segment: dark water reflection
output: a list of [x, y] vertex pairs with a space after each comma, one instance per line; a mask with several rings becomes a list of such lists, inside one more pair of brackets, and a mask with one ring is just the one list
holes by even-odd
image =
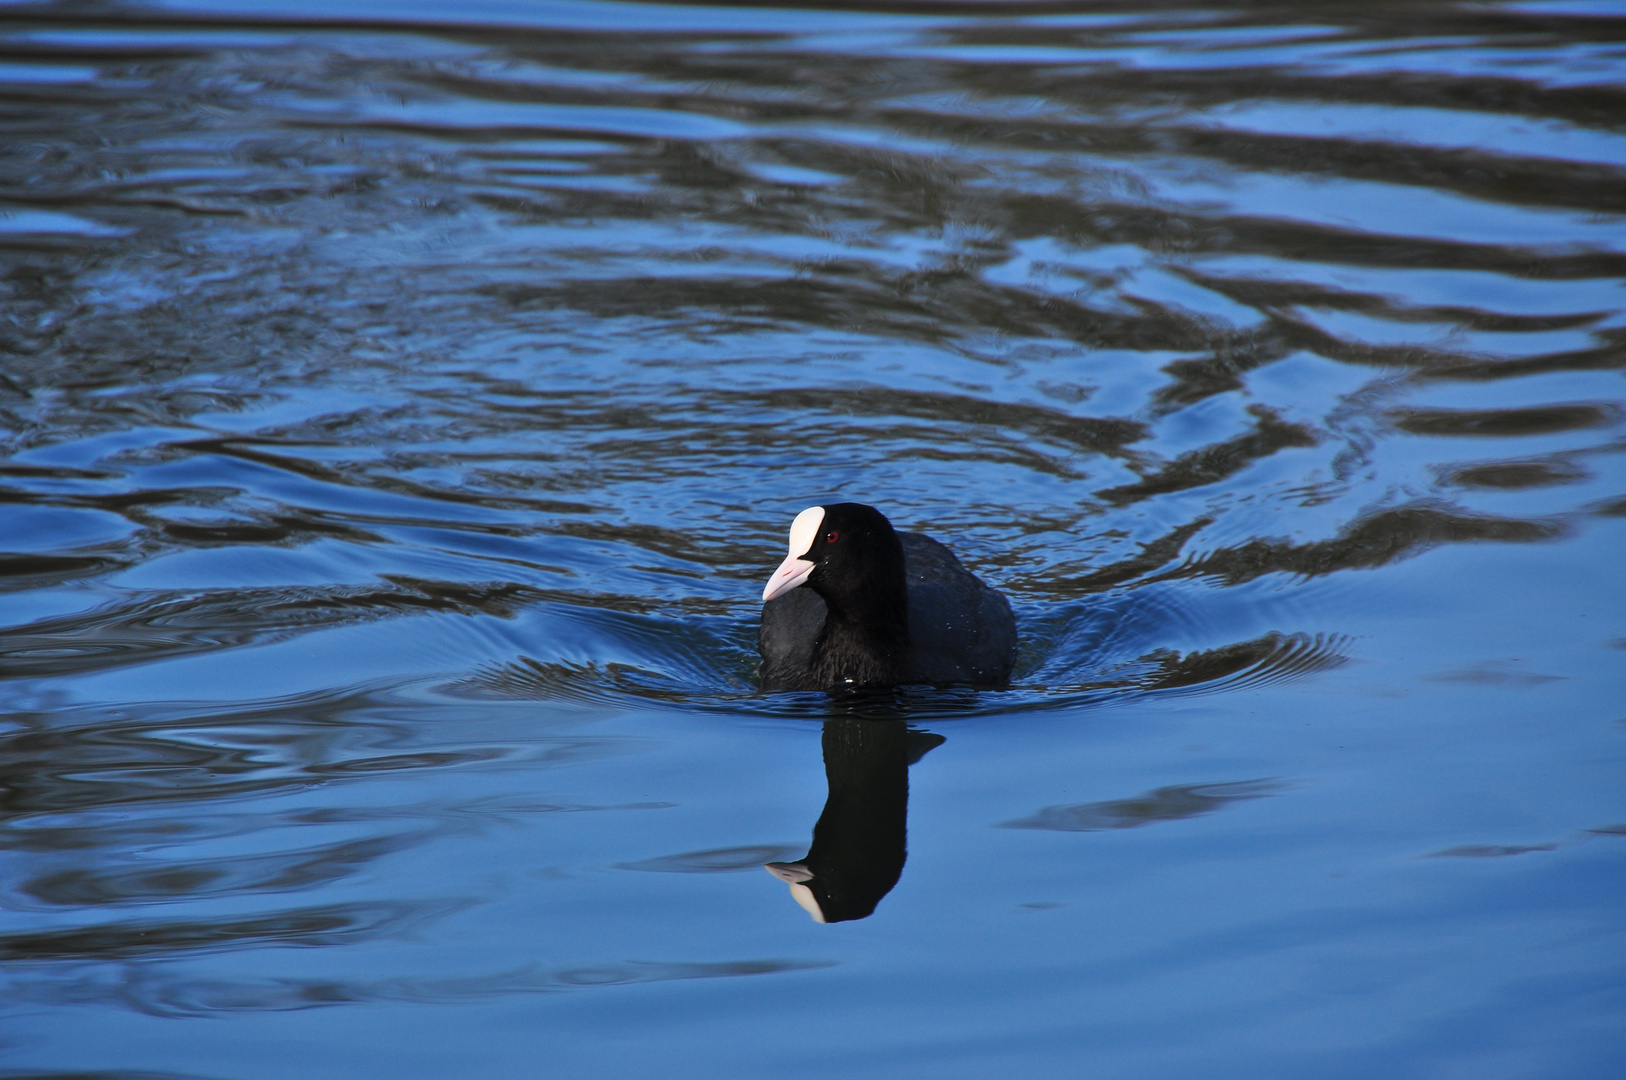
[[[1626, 486], [1626, 20], [1608, 3], [930, 5], [809, 10], [605, 3], [0, 4], [0, 947], [6, 1070], [80, 1076], [757, 1074], [1123, 1076], [1605, 1075], [1615, 1064], [1626, 949], [1619, 912]], [[837, 494], [937, 536], [1013, 600], [1023, 641], [1009, 690], [909, 687], [878, 700], [757, 692], [755, 602], [794, 512]], [[768, 863], [840, 926], [810, 926], [758, 868]]]
[[942, 735], [909, 729], [903, 721], [860, 717], [827, 720], [823, 727], [823, 753], [828, 793], [825, 806], [813, 830], [812, 844], [806, 855], [793, 862], [768, 862], [765, 868], [790, 886], [792, 897], [820, 924], [867, 918], [882, 898], [895, 886], [906, 862], [907, 834], [908, 766], [945, 741]]
[[1002, 827], [1069, 832], [1085, 832], [1106, 829], [1135, 828], [1161, 821], [1172, 821], [1212, 812], [1233, 801], [1259, 798], [1281, 789], [1281, 783], [1268, 780], [1254, 780], [1164, 787], [1136, 798], [1070, 806], [1048, 806], [1030, 817], [1003, 823]]

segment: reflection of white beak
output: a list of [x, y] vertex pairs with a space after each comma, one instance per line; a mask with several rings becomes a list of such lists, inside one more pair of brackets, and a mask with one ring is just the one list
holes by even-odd
[[767, 863], [764, 867], [772, 874], [789, 885], [791, 894], [796, 903], [809, 913], [815, 923], [825, 924], [826, 920], [815, 896], [804, 882], [811, 880], [814, 875], [801, 863]]
[[812, 879], [813, 875], [804, 864], [796, 863], [770, 862], [763, 867], [777, 878], [789, 884], [801, 884]]
[[823, 507], [811, 507], [799, 513], [793, 522], [789, 536], [789, 552], [787, 557], [771, 576], [763, 591], [763, 601], [767, 602], [803, 584], [815, 567], [815, 563], [801, 557], [810, 551], [824, 517]]

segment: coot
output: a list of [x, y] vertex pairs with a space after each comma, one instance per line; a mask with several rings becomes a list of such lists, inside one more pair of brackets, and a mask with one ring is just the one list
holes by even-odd
[[1017, 649], [1015, 623], [1008, 600], [965, 569], [946, 547], [922, 533], [896, 533], [887, 518], [872, 507], [852, 502], [807, 508], [794, 519], [789, 538], [789, 554], [765, 586], [759, 646], [763, 687], [767, 690], [825, 690], [885, 686], [907, 683], [1002, 685], [1008, 682]]

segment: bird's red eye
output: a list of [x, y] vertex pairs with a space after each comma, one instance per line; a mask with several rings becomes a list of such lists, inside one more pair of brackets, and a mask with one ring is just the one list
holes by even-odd
[[833, 543], [837, 541], [839, 537], [838, 532], [832, 531], [826, 534], [825, 539], [827, 543]]

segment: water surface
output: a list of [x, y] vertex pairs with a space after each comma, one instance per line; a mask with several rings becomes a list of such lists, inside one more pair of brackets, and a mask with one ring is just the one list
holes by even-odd
[[[1601, 1077], [1618, 1068], [1626, 1001], [1626, 290], [1626, 20], [1609, 4], [955, 5], [789, 10], [671, 4], [174, 3], [0, 7], [0, 1065], [7, 1075], [226, 1078], [417, 1076]], [[939, 537], [1014, 602], [1023, 643], [1010, 689], [918, 688], [858, 700], [757, 690], [756, 601], [797, 510], [839, 497]], [[818, 925], [796, 903], [796, 865], [847, 882], [839, 917]]]

